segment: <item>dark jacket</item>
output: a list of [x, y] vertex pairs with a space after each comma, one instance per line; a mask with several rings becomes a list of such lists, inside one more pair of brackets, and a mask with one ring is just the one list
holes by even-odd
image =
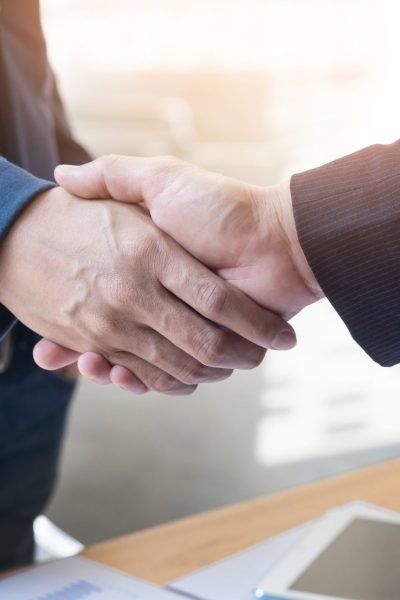
[[400, 362], [400, 141], [390, 145], [378, 145], [370, 147], [313, 170], [294, 176], [291, 182], [291, 188], [297, 228], [301, 244], [313, 272], [327, 297], [345, 323], [353, 337], [374, 360], [384, 366], [391, 366]]
[[[46, 48], [40, 23], [39, 0], [0, 0], [0, 244], [8, 229], [25, 205], [38, 193], [52, 186], [54, 167], [60, 163], [82, 163], [90, 159], [89, 155], [72, 137], [57, 89], [55, 79], [47, 61]], [[0, 306], [0, 340], [16, 320], [5, 308]]]

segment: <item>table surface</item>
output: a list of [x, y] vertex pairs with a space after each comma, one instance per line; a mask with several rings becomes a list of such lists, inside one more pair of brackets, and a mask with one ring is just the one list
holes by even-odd
[[95, 545], [85, 550], [84, 556], [149, 581], [163, 585], [172, 580], [286, 530], [320, 515], [333, 506], [356, 500], [371, 502], [393, 510], [400, 511], [400, 459], [384, 464], [284, 492], [230, 506], [173, 522]]

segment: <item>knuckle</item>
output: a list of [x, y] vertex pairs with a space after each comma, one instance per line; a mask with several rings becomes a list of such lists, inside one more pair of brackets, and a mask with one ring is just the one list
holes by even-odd
[[211, 367], [218, 367], [223, 360], [226, 350], [226, 335], [221, 331], [208, 331], [206, 335], [201, 337], [199, 348], [199, 358], [201, 363]]
[[117, 278], [109, 282], [107, 286], [107, 298], [111, 309], [110, 313], [114, 310], [118, 310], [123, 307], [127, 306], [130, 299], [130, 289], [126, 282], [121, 279]]
[[113, 154], [109, 153], [111, 154], [107, 154], [100, 156], [97, 160], [97, 162], [103, 167], [108, 167], [113, 165], [120, 157], [121, 156], [117, 154]]
[[[193, 166], [177, 157], [170, 155], [164, 155], [152, 159], [152, 175], [143, 185], [145, 198], [148, 195], [159, 200], [166, 194], [167, 198], [171, 190], [171, 186], [175, 191], [179, 189], [185, 174], [188, 169], [193, 169]], [[151, 211], [153, 217], [156, 210], [157, 202]]]
[[270, 315], [264, 313], [259, 320], [258, 327], [258, 332], [263, 339], [270, 341], [272, 341], [275, 335], [275, 327]]
[[176, 375], [177, 379], [183, 383], [189, 385], [195, 385], [205, 381], [207, 376], [205, 372], [204, 365], [202, 365], [196, 361], [190, 360], [179, 369]]
[[90, 328], [91, 332], [90, 338], [91, 337], [97, 348], [111, 348], [113, 340], [115, 340], [117, 336], [118, 328], [116, 320], [110, 312], [104, 312], [93, 317]]
[[252, 353], [248, 358], [248, 364], [250, 369], [259, 367], [265, 358], [266, 350], [260, 347], [260, 348], [256, 347], [254, 351]]
[[164, 155], [157, 158], [157, 165], [160, 169], [165, 170], [167, 170], [172, 169], [181, 164], [181, 162], [178, 158], [173, 155]]
[[180, 384], [173, 377], [168, 374], [164, 372], [156, 372], [147, 379], [146, 384], [154, 391], [163, 393], [168, 392], [172, 390], [177, 388]]
[[156, 308], [160, 302], [161, 287], [158, 279], [147, 261], [146, 266], [143, 259], [137, 269], [134, 261], [130, 261], [131, 265], [131, 271], [125, 279], [119, 276], [114, 277], [109, 279], [103, 287], [101, 292], [104, 300], [105, 310], [109, 319], [116, 321], [120, 321], [122, 329], [130, 328], [144, 318], [144, 315], [152, 315], [154, 321], [154, 316], [158, 314]]
[[106, 339], [112, 333], [114, 326], [114, 322], [112, 318], [109, 313], [104, 313], [97, 316], [94, 323], [95, 333], [102, 339]]
[[158, 272], [165, 267], [169, 252], [167, 237], [164, 232], [152, 225], [148, 227], [134, 241], [130, 241], [126, 246], [126, 255], [131, 266], [142, 272], [146, 272], [148, 278], [150, 273]]
[[143, 231], [141, 235], [137, 237], [135, 241], [128, 245], [126, 250], [129, 257], [135, 261], [141, 263], [146, 262], [154, 257], [154, 255], [158, 248], [158, 233], [151, 228], [147, 228], [147, 230]]
[[213, 318], [220, 316], [223, 312], [227, 302], [228, 292], [224, 285], [222, 285], [218, 282], [208, 282], [208, 281], [200, 285], [198, 292], [200, 304], [205, 315]]

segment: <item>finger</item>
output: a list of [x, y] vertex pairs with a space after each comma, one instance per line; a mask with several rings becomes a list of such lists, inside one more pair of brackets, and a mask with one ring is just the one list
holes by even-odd
[[148, 391], [146, 387], [136, 376], [127, 369], [123, 367], [111, 365], [104, 357], [99, 354], [91, 352], [82, 354], [78, 361], [78, 367], [81, 374], [82, 375], [101, 385], [113, 383], [125, 390], [136, 395], [142, 395]]
[[[196, 322], [198, 335], [202, 334], [206, 331], [217, 328], [200, 317], [161, 288], [157, 301], [161, 304], [152, 316], [152, 325], [156, 325], [158, 318], [159, 332], [149, 327], [144, 327], [135, 331], [135, 343], [133, 347], [129, 346], [130, 338], [124, 337], [117, 341], [117, 347], [123, 351], [130, 352], [185, 384], [192, 385], [215, 382], [224, 380], [231, 376], [233, 367], [237, 364], [238, 360], [228, 358], [233, 354], [236, 359], [235, 349], [237, 340], [232, 341], [228, 333], [224, 334], [226, 338], [226, 362], [227, 368], [218, 368], [225, 365], [207, 365], [194, 357], [193, 346], [190, 332], [184, 330], [178, 337], [176, 329], [180, 331], [191, 326], [193, 332]], [[186, 340], [183, 344], [189, 352], [185, 351], [166, 338], [170, 336], [175, 336], [176, 340], [182, 343], [182, 339]], [[248, 360], [242, 358], [240, 364]], [[243, 349], [243, 345], [240, 346], [240, 355]], [[248, 350], [253, 352], [253, 346]], [[234, 351], [229, 350], [230, 346]]]
[[119, 201], [134, 203], [143, 202], [143, 186], [161, 159], [155, 161], [142, 158], [120, 156], [116, 155], [101, 157], [83, 165], [78, 166], [72, 165], [60, 165], [56, 168], [54, 173], [57, 183], [71, 193], [86, 199], [112, 198]]
[[[126, 352], [117, 352], [110, 358], [110, 362], [114, 365], [124, 367], [133, 374], [145, 385], [148, 390], [170, 395], [185, 395], [190, 394], [196, 389], [197, 385], [187, 385], [176, 379], [167, 373], [147, 362], [139, 357]], [[115, 378], [115, 372], [111, 375]]]
[[136, 395], [142, 395], [148, 392], [148, 388], [143, 384], [135, 374], [130, 371], [126, 368], [119, 365], [112, 366], [110, 373], [110, 378], [112, 383], [118, 386], [122, 389]]
[[81, 375], [101, 385], [111, 384], [110, 373], [112, 366], [104, 357], [97, 353], [90, 352], [86, 352], [79, 357], [78, 362], [78, 369]]
[[36, 364], [43, 369], [48, 370], [57, 370], [70, 365], [76, 362], [80, 355], [76, 352], [68, 349], [47, 339], [43, 338], [35, 346], [33, 350], [33, 357]]
[[57, 183], [62, 187], [71, 193], [85, 199], [102, 198], [107, 198], [111, 196], [107, 192], [107, 188], [104, 173], [103, 163], [98, 159], [82, 165], [60, 165], [55, 168], [54, 175]]
[[[129, 185], [129, 181], [137, 181], [132, 170], [135, 166], [136, 159], [132, 159], [132, 165], [128, 157], [116, 156], [104, 156], [83, 165], [59, 165], [54, 172], [54, 176], [58, 184], [71, 193], [86, 199], [99, 198], [108, 198], [112, 197], [111, 190], [115, 192], [115, 200], [124, 200], [134, 203], [143, 201], [139, 182], [130, 190], [129, 197], [124, 198]], [[130, 169], [129, 176], [125, 169], [130, 163]], [[143, 159], [138, 158], [139, 164], [141, 164]], [[121, 176], [126, 184], [123, 184]]]
[[189, 255], [171, 240], [174, 245], [173, 252], [169, 252], [170, 258], [159, 274], [160, 282], [171, 292], [205, 318], [226, 328], [241, 337], [261, 347], [279, 350], [286, 350], [292, 348], [296, 343], [296, 337], [293, 328], [279, 316], [272, 312], [262, 308], [242, 292], [220, 278], [195, 259]]
[[[145, 203], [150, 211], [157, 206], [158, 195], [166, 184], [166, 178], [171, 179], [174, 173], [181, 171], [185, 164], [177, 159], [164, 156], [150, 158], [116, 155], [105, 155], [83, 165], [61, 165], [57, 166], [54, 173], [55, 179], [59, 185], [71, 193], [86, 199], [105, 199], [112, 198], [118, 201], [132, 204]], [[167, 175], [161, 178], [160, 175]]]
[[[265, 348], [284, 350], [292, 348], [296, 343], [296, 338], [292, 327], [275, 314], [262, 308], [238, 290], [222, 282], [215, 274], [213, 282], [209, 280], [209, 271], [191, 258], [191, 270], [183, 269], [177, 278], [176, 250], [169, 269], [164, 272], [164, 286], [205, 317], [226, 327], [241, 336]], [[116, 200], [136, 203], [145, 200], [150, 211], [158, 196], [160, 181], [165, 185], [163, 178], [154, 177], [167, 168], [169, 178], [174, 174], [168, 159], [159, 158], [152, 160], [119, 156], [108, 156], [96, 160], [80, 167], [61, 166], [57, 168], [55, 173], [57, 181], [69, 191], [86, 198], [106, 198], [110, 196]], [[180, 249], [182, 258], [190, 259]]]
[[[140, 356], [148, 362], [157, 366], [185, 383], [197, 384], [223, 380], [232, 375], [232, 369], [250, 369], [259, 365], [265, 354], [265, 349], [215, 324], [198, 314], [168, 291], [162, 288], [157, 292], [156, 305], [148, 322], [144, 319], [144, 324], [148, 326], [140, 333], [136, 332], [134, 348], [128, 347], [130, 338], [118, 340], [117, 347]], [[154, 328], [154, 333], [150, 328]]]

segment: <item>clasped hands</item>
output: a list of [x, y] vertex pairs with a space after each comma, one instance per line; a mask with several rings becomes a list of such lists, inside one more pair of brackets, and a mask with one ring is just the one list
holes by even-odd
[[44, 369], [57, 369], [76, 362], [82, 374], [101, 383], [113, 383], [136, 394], [154, 390], [169, 394], [186, 394], [192, 392], [197, 384], [225, 379], [237, 368], [246, 369], [259, 365], [268, 349], [287, 350], [296, 344], [295, 332], [286, 321], [305, 306], [322, 297], [322, 293], [308, 265], [297, 237], [288, 183], [265, 188], [248, 185], [201, 169], [173, 158], [138, 158], [106, 156], [80, 167], [60, 166], [55, 170], [58, 187], [39, 195], [24, 211], [6, 238], [0, 257], [0, 301], [24, 323], [43, 337], [34, 350], [35, 362]]

